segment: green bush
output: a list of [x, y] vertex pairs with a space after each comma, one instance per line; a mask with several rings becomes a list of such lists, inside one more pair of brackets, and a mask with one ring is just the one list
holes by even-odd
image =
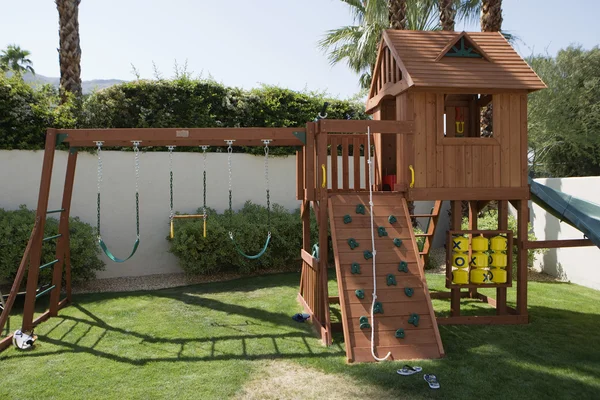
[[[479, 216], [478, 223], [478, 229], [483, 230], [498, 230], [498, 211], [492, 209]], [[544, 254], [544, 249], [528, 250], [528, 268], [534, 267], [533, 266], [534, 259], [536, 254]], [[513, 231], [513, 237], [517, 237], [517, 220], [511, 215], [508, 216], [508, 229]], [[532, 227], [530, 223], [528, 225], [528, 240], [533, 241], [538, 240], [532, 231]], [[517, 259], [517, 249], [515, 245], [513, 248], [513, 271], [516, 271]], [[462, 223], [462, 230], [468, 230], [468, 218], [463, 218]]]
[[[256, 260], [249, 260], [238, 253], [229, 237], [229, 232], [232, 231], [239, 246], [245, 253], [251, 255], [256, 254], [263, 248], [267, 235], [267, 208], [248, 201], [240, 211], [230, 214], [228, 210], [221, 214], [208, 209], [207, 238], [203, 238], [203, 222], [199, 220], [184, 220], [176, 221], [176, 233], [173, 239], [167, 238], [170, 242], [170, 251], [178, 257], [180, 266], [186, 273], [203, 275], [224, 272], [249, 273], [261, 270], [272, 269], [292, 268], [299, 266], [300, 252], [302, 244], [302, 227], [299, 209], [291, 213], [279, 205], [273, 205], [271, 213], [271, 230], [272, 236], [268, 249], [264, 255]], [[314, 217], [311, 222], [311, 236], [314, 244], [318, 239], [318, 231]]]
[[73, 108], [73, 102], [68, 102], [63, 105], [58, 105], [58, 91], [49, 85], [33, 88], [16, 75], [12, 77], [8, 77], [0, 72], [0, 149], [43, 149], [46, 128], [50, 127], [73, 128], [75, 124]]
[[[34, 225], [35, 219], [35, 212], [27, 209], [23, 204], [18, 210], [10, 211], [0, 209], [0, 264], [0, 281], [12, 282], [15, 276]], [[96, 235], [93, 227], [81, 221], [76, 217], [70, 219], [70, 240], [72, 279], [74, 283], [86, 281], [94, 278], [96, 272], [104, 269], [105, 264], [99, 257], [100, 250], [96, 242]], [[55, 260], [56, 240], [43, 242], [41, 265]], [[47, 218], [45, 228], [45, 237], [56, 235], [58, 231], [58, 220], [51, 218]], [[40, 284], [51, 282], [52, 268], [48, 268], [41, 271], [39, 280]]]

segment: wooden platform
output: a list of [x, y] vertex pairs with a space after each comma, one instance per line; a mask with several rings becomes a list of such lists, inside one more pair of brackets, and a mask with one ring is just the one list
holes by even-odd
[[[374, 232], [375, 236], [377, 299], [382, 304], [383, 312], [375, 314], [375, 354], [380, 358], [391, 352], [390, 360], [429, 359], [442, 357], [444, 352], [423, 271], [414, 234], [410, 226], [410, 219], [406, 199], [400, 194], [394, 196], [373, 193]], [[342, 325], [345, 338], [347, 358], [349, 362], [360, 362], [375, 361], [371, 353], [371, 328], [360, 328], [360, 316], [366, 316], [372, 325], [370, 314], [373, 297], [373, 286], [372, 259], [365, 260], [364, 250], [372, 250], [368, 193], [356, 194], [337, 194], [330, 197], [329, 212], [342, 317]], [[412, 313], [419, 314], [418, 327], [408, 323]], [[360, 274], [352, 274], [352, 265], [356, 261], [360, 266]], [[401, 272], [398, 268], [401, 261], [406, 261], [408, 272]], [[388, 236], [378, 237], [378, 227], [385, 227]], [[404, 328], [405, 338], [395, 338], [396, 330]], [[357, 204], [364, 205], [365, 215], [356, 213]], [[396, 284], [387, 285], [388, 273], [394, 276]], [[359, 246], [351, 250], [348, 242], [352, 237]], [[354, 292], [358, 289], [364, 290], [364, 298], [360, 300]], [[405, 293], [405, 288], [412, 288], [414, 293], [410, 298]], [[394, 224], [388, 221], [389, 215], [394, 215], [397, 220]], [[396, 237], [403, 241], [399, 248], [394, 243]], [[343, 223], [346, 215], [350, 216], [351, 222]]]

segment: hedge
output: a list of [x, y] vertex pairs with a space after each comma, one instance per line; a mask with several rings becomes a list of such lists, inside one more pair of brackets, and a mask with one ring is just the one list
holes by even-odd
[[[8, 211], [0, 208], [0, 263], [0, 282], [13, 282], [35, 222], [35, 211], [29, 210], [22, 204], [18, 210]], [[76, 217], [70, 217], [70, 238], [72, 282], [76, 283], [90, 280], [95, 277], [96, 272], [103, 270], [105, 266], [104, 262], [99, 258], [100, 250], [97, 244], [95, 231], [92, 226], [81, 221]], [[52, 240], [43, 243], [41, 265], [55, 260], [56, 240]], [[58, 234], [58, 220], [53, 217], [46, 220], [44, 235], [46, 237]], [[49, 283], [52, 278], [52, 267], [40, 271], [39, 283]]]

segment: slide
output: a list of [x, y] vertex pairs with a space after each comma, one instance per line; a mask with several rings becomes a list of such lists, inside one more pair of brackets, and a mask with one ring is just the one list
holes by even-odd
[[[377, 303], [374, 308], [374, 339], [375, 353], [380, 359], [391, 352], [390, 360], [428, 359], [441, 358], [444, 353], [424, 274], [419, 264], [418, 249], [412, 229], [406, 199], [400, 195], [373, 193], [374, 238], [375, 246]], [[329, 213], [344, 334], [348, 362], [376, 361], [371, 353], [371, 331], [373, 324], [371, 313], [374, 293], [371, 218], [368, 193], [360, 194], [341, 194], [330, 197]]]
[[549, 187], [536, 182], [530, 178], [529, 182], [533, 201], [545, 210], [556, 217], [560, 220], [566, 222], [580, 231], [597, 246], [600, 247], [600, 205], [557, 191]]

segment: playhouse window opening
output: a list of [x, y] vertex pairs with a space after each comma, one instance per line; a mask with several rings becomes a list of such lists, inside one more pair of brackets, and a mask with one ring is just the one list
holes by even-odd
[[492, 95], [486, 94], [444, 94], [444, 136], [448, 138], [462, 138], [493, 137], [493, 128]]

